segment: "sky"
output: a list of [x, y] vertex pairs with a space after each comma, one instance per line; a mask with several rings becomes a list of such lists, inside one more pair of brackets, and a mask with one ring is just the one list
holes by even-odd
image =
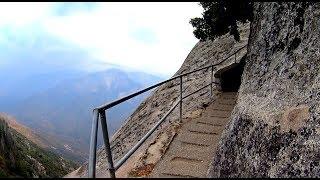
[[168, 77], [174, 74], [179, 68], [192, 48], [198, 41], [192, 33], [193, 28], [189, 22], [191, 18], [201, 16], [202, 9], [196, 2], [180, 3], [130, 3], [126, 2], [116, 3], [99, 2], [94, 3], [74, 2], [64, 3], [60, 2], [20, 3], [0, 3], [0, 68], [13, 67], [23, 69], [33, 68], [44, 69], [52, 67], [77, 67], [92, 71], [102, 68], [109, 64], [113, 64]]

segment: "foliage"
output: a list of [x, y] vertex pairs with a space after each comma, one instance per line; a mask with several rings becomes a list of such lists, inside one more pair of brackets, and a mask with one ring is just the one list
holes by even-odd
[[[13, 129], [10, 128], [5, 121], [0, 118], [0, 171], [0, 177], [27, 177], [25, 178], [34, 177], [61, 177], [65, 175], [76, 167], [76, 164], [70, 161], [66, 160], [55, 154], [49, 151], [44, 150]], [[41, 168], [38, 167], [41, 166]]]
[[195, 29], [193, 32], [196, 38], [201, 39], [199, 40], [204, 41], [208, 39], [213, 40], [217, 37], [225, 34], [229, 32], [230, 34], [234, 36], [235, 40], [239, 41], [240, 37], [238, 29], [237, 22], [245, 23], [245, 22], [249, 21], [251, 22], [253, 18], [253, 2], [243, 1], [228, 1], [224, 1], [214, 2], [200, 2], [200, 5], [203, 7], [204, 11], [202, 14], [203, 17], [199, 18], [199, 17], [191, 19], [190, 22]]

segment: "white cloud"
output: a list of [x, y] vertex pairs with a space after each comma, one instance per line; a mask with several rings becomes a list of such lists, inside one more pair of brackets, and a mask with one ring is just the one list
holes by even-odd
[[0, 5], [0, 26], [10, 25], [16, 28], [19, 28], [28, 25], [37, 21], [40, 21], [49, 13], [53, 3], [45, 2], [38, 3], [34, 2], [1, 2]]
[[[89, 11], [74, 11], [63, 16], [59, 16], [52, 14], [53, 3], [30, 3], [17, 5], [17, 3], [5, 5], [1, 4], [0, 13], [0, 17], [6, 17], [10, 13], [10, 17], [0, 21], [0, 25], [7, 25], [11, 23], [16, 26], [25, 26], [36, 23], [44, 30], [51, 35], [73, 44], [88, 51], [94, 57], [102, 61], [130, 67], [149, 72], [171, 75], [178, 69], [197, 40], [192, 33], [193, 28], [189, 22], [190, 18], [200, 16], [202, 9], [197, 3], [123, 3], [98, 3], [97, 6]], [[156, 40], [152, 44], [147, 41], [142, 41], [133, 36], [134, 32], [140, 29], [146, 29], [151, 32]]]

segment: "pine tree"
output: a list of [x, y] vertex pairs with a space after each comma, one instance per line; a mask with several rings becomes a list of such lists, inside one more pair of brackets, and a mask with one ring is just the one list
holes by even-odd
[[204, 11], [202, 14], [204, 16], [200, 18], [199, 17], [191, 19], [190, 22], [195, 29], [193, 32], [196, 38], [201, 39], [199, 40], [204, 41], [208, 39], [213, 40], [217, 37], [225, 34], [229, 32], [230, 34], [234, 36], [235, 40], [239, 41], [240, 37], [237, 25], [237, 22], [245, 23], [249, 21], [251, 22], [253, 18], [253, 2], [243, 1], [229, 1], [223, 0], [225, 1], [213, 2], [200, 2], [200, 5], [203, 7]]

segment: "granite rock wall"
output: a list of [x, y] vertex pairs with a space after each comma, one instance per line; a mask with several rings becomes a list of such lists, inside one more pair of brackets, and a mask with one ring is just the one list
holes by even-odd
[[208, 177], [320, 177], [320, 171], [320, 60], [320, 3], [308, 2], [282, 2], [260, 2], [254, 4], [254, 19], [251, 23], [248, 44], [248, 50], [245, 68], [242, 76], [242, 80], [236, 105], [232, 113], [230, 121], [225, 129], [208, 173]]

